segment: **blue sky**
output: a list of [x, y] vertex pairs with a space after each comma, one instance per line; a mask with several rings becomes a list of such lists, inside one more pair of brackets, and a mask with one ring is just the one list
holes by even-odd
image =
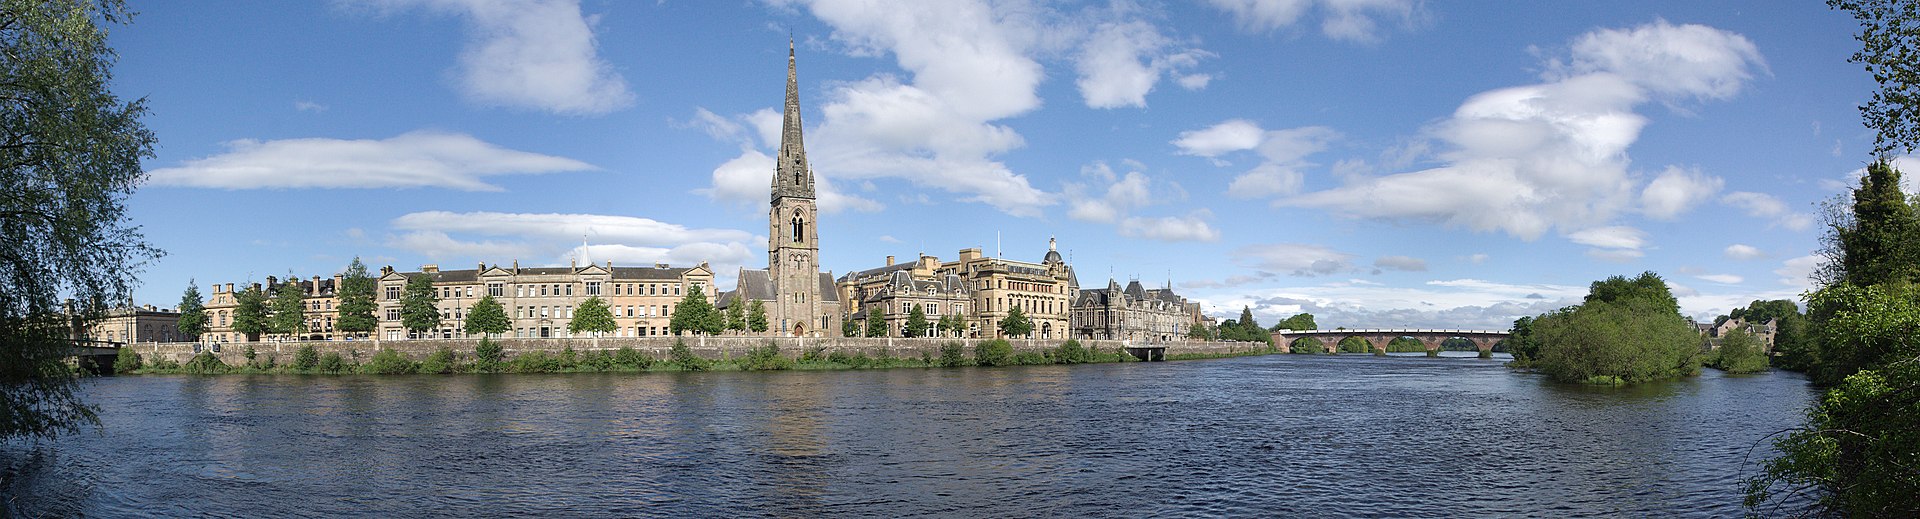
[[711, 262], [727, 286], [736, 269], [765, 267], [765, 206], [784, 85], [788, 33], [796, 40], [809, 158], [822, 182], [822, 266], [838, 274], [925, 252], [948, 260], [967, 246], [1037, 262], [1054, 236], [1089, 288], [1112, 278], [1174, 287], [1224, 317], [1251, 305], [1263, 323], [1308, 310], [1326, 327], [1496, 327], [1576, 301], [1594, 279], [1652, 269], [1671, 281], [1686, 313], [1707, 318], [1755, 299], [1799, 296], [1819, 238], [1818, 203], [1841, 193], [1869, 157], [1871, 139], [1855, 111], [1874, 85], [1847, 57], [1856, 46], [1852, 19], [1814, 2], [1425, 3], [1400, 0], [1222, 0], [1183, 2], [576, 1], [372, 0], [340, 2], [143, 2], [132, 25], [112, 27], [118, 94], [148, 99], [160, 144], [130, 214], [166, 256], [147, 268], [137, 302], [172, 306], [190, 277], [202, 284], [336, 273], [355, 255], [375, 266], [565, 265], [586, 239], [590, 259], [626, 264]]

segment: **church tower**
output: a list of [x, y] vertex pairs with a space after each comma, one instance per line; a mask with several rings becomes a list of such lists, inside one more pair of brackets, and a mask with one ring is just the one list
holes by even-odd
[[790, 40], [783, 128], [771, 193], [768, 272], [776, 300], [769, 310], [769, 326], [780, 335], [814, 336], [827, 334], [828, 319], [823, 311], [819, 265], [814, 178], [808, 166], [802, 140], [802, 129], [793, 44]]

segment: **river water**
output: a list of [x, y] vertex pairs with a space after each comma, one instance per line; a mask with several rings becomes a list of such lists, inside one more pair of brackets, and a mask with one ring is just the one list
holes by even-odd
[[1782, 372], [1732, 377], [1710, 369], [1697, 378], [1620, 389], [1564, 385], [1473, 357], [1273, 356], [1200, 361], [1032, 367], [813, 372], [403, 376], [137, 376], [94, 379], [83, 392], [101, 408], [105, 428], [38, 444], [0, 443], [0, 483], [8, 512], [23, 516], [675, 516], [1479, 516], [1739, 516], [1740, 482], [1768, 452], [1762, 437], [1796, 424], [1815, 394], [1801, 376]]

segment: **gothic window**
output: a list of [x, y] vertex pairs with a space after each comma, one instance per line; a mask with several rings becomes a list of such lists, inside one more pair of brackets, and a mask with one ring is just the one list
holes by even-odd
[[792, 231], [793, 241], [796, 243], [804, 242], [803, 220], [797, 216], [791, 220], [792, 224]]

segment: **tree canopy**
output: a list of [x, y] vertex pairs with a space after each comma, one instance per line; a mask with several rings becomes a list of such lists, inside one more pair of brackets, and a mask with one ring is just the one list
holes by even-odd
[[503, 333], [511, 326], [511, 322], [506, 314], [502, 305], [490, 295], [485, 295], [468, 310], [464, 323], [464, 331], [468, 334], [482, 334], [487, 335]]
[[1015, 338], [1026, 336], [1033, 331], [1033, 324], [1019, 305], [1014, 305], [1009, 309], [1008, 313], [999, 323], [999, 328], [1004, 337]]
[[[1593, 283], [1583, 303], [1540, 316], [1525, 325], [1525, 340], [1537, 340], [1537, 344], [1522, 347], [1538, 348], [1527, 357], [1535, 368], [1560, 381], [1611, 384], [1628, 384], [1696, 374], [1700, 363], [1700, 336], [1679, 312], [1677, 302], [1663, 280], [1652, 271], [1634, 277], [1614, 276]], [[1523, 323], [1516, 322], [1515, 335], [1522, 333]], [[1518, 360], [1524, 353], [1509, 346]]]
[[912, 304], [909, 315], [905, 323], [905, 327], [903, 331], [903, 336], [908, 338], [921, 337], [928, 335], [927, 331], [931, 328], [931, 324], [927, 319], [924, 309], [918, 304]]
[[146, 242], [126, 213], [125, 200], [147, 177], [140, 160], [153, 156], [155, 136], [140, 120], [148, 112], [143, 99], [124, 103], [109, 91], [115, 55], [101, 23], [125, 23], [132, 15], [119, 0], [0, 1], [0, 96], [0, 219], [0, 312], [0, 441], [15, 438], [51, 438], [97, 421], [94, 410], [75, 393], [77, 375], [64, 361], [71, 343], [69, 319], [88, 320], [102, 316], [109, 306], [128, 301], [144, 263], [163, 254]]
[[439, 327], [441, 323], [441, 314], [437, 306], [439, 299], [433, 285], [432, 278], [424, 274], [417, 274], [408, 278], [402, 291], [401, 304], [401, 319], [403, 327], [412, 332], [417, 333]]
[[865, 326], [865, 337], [883, 337], [887, 335], [888, 330], [885, 322], [882, 308], [878, 305], [871, 306], [867, 315]]
[[378, 323], [375, 314], [377, 308], [374, 299], [377, 283], [359, 258], [355, 257], [343, 274], [340, 286], [336, 287], [339, 300], [337, 307], [338, 315], [335, 322], [335, 329], [343, 332], [352, 332], [364, 335], [373, 332]]
[[276, 287], [274, 296], [270, 303], [271, 312], [268, 318], [268, 326], [271, 332], [291, 338], [308, 330], [305, 316], [305, 292], [299, 282], [299, 278], [290, 274], [288, 280]]
[[233, 316], [232, 330], [246, 335], [249, 340], [254, 340], [260, 334], [270, 332], [270, 326], [268, 318], [270, 309], [267, 304], [267, 296], [261, 289], [251, 284], [245, 289], [234, 295], [236, 304]]
[[1868, 103], [1860, 107], [1865, 125], [1876, 132], [1875, 153], [1912, 152], [1920, 145], [1920, 105], [1920, 60], [1915, 59], [1914, 51], [1920, 46], [1920, 13], [1912, 3], [1898, 0], [1828, 0], [1829, 7], [1849, 11], [1861, 24], [1862, 31], [1855, 37], [1863, 46], [1851, 56], [1849, 62], [1864, 64], [1879, 86]]
[[597, 296], [593, 296], [580, 303], [573, 313], [568, 325], [568, 330], [572, 333], [592, 333], [596, 335], [614, 332], [618, 327], [606, 302]]
[[701, 288], [697, 286], [687, 292], [674, 310], [669, 323], [670, 332], [678, 336], [684, 331], [713, 335], [724, 330], [724, 319], [709, 302]]
[[187, 338], [197, 338], [205, 332], [209, 320], [206, 313], [203, 299], [197, 288], [196, 282], [191, 278], [177, 308], [179, 316], [175, 327]]
[[748, 308], [747, 322], [749, 330], [756, 333], [763, 333], [767, 331], [769, 327], [769, 323], [764, 306], [760, 300], [752, 300]]

